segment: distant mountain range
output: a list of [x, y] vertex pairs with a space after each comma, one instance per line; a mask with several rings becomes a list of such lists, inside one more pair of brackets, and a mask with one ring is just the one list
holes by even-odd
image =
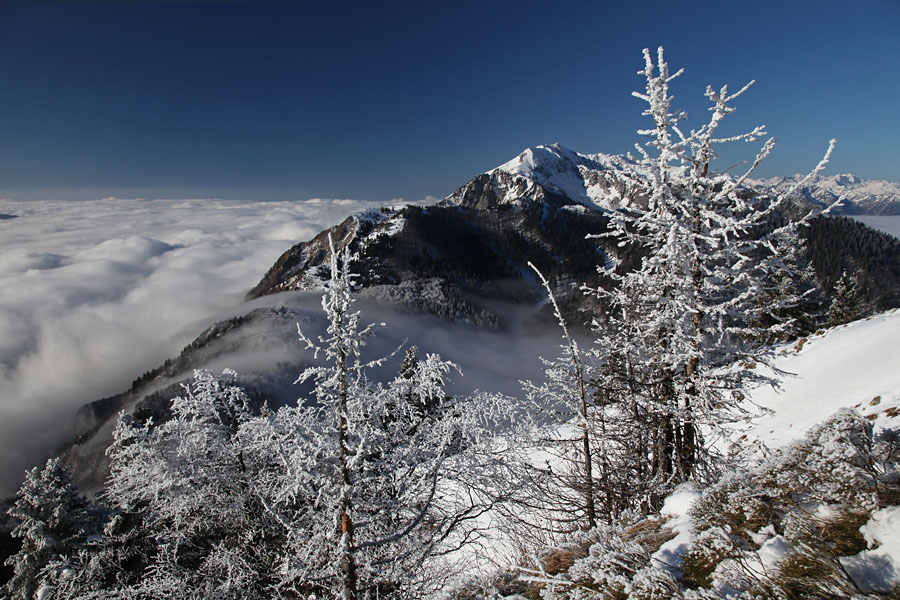
[[[628, 173], [643, 172], [631, 156], [577, 153], [556, 144], [527, 148], [515, 158], [475, 178], [444, 200], [442, 204], [458, 204], [472, 206], [472, 189], [481, 191], [482, 204], [476, 204], [477, 208], [521, 202], [525, 199], [537, 200], [547, 196], [562, 196], [573, 202], [595, 209], [614, 210], [635, 201], [635, 191], [628, 186]], [[819, 176], [795, 191], [796, 197], [823, 208], [843, 197], [843, 203], [834, 213], [845, 215], [900, 215], [900, 182], [862, 179], [850, 173], [831, 176]], [[805, 175], [747, 180], [746, 187], [756, 193], [784, 194], [794, 187]], [[487, 189], [488, 182], [492, 190]]]
[[[471, 205], [473, 188], [482, 190], [485, 203], [478, 208], [520, 202], [524, 199], [539, 199], [547, 194], [562, 196], [576, 203], [595, 209], [615, 210], [636, 200], [634, 190], [628, 187], [628, 172], [642, 171], [633, 159], [627, 156], [602, 154], [582, 154], [567, 149], [557, 144], [527, 148], [515, 158], [475, 178], [465, 186], [444, 200], [443, 204]], [[900, 215], [900, 183], [881, 180], [865, 180], [849, 173], [831, 176], [819, 176], [795, 191], [796, 197], [823, 208], [842, 197], [845, 201], [834, 212], [844, 215]], [[748, 180], [746, 187], [754, 192], [782, 194], [787, 192], [806, 176], [796, 175], [792, 177], [778, 177]], [[489, 182], [492, 192], [486, 189]]]
[[[836, 212], [843, 215], [869, 215], [896, 216], [900, 215], [900, 183], [882, 180], [865, 180], [850, 174], [842, 174], [826, 177], [818, 177], [807, 185], [797, 190], [797, 194], [812, 205], [824, 207], [841, 198], [845, 199]], [[777, 193], [784, 193], [802, 179], [801, 174], [792, 177], [772, 178], [754, 180], [749, 184], [752, 188], [773, 190]]]

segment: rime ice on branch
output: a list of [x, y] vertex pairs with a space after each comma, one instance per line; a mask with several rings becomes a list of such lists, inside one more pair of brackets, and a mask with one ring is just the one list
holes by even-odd
[[[646, 207], [635, 206], [613, 214], [607, 235], [643, 256], [639, 267], [630, 271], [619, 269], [604, 272], [615, 284], [586, 291], [599, 297], [609, 312], [606, 322], [597, 321], [600, 370], [597, 386], [617, 421], [627, 414], [636, 425], [628, 451], [648, 501], [655, 505], [674, 483], [703, 476], [711, 464], [702, 430], [715, 433], [718, 425], [747, 417], [743, 391], [766, 380], [754, 368], [726, 368], [738, 363], [748, 366], [766, 360], [767, 350], [756, 342], [763, 336], [753, 315], [769, 310], [757, 300], [778, 286], [778, 273], [785, 269], [784, 255], [799, 243], [796, 232], [810, 216], [789, 222], [785, 212], [791, 191], [775, 198], [761, 198], [750, 193], [741, 186], [773, 149], [774, 139], [765, 140], [745, 174], [736, 178], [713, 170], [717, 144], [758, 141], [767, 135], [763, 125], [737, 136], [717, 137], [722, 120], [735, 110], [730, 103], [749, 89], [752, 81], [735, 93], [706, 87], [712, 115], [707, 123], [686, 133], [679, 124], [687, 115], [672, 108], [669, 85], [682, 71], [671, 74], [659, 47], [655, 65], [649, 50], [644, 50], [645, 67], [638, 73], [646, 79], [645, 91], [633, 94], [648, 104], [643, 114], [651, 118], [655, 126], [638, 132], [650, 140], [635, 147], [642, 158], [628, 181], [641, 187]], [[823, 159], [800, 185], [825, 167], [834, 145], [833, 139]], [[787, 324], [766, 322], [770, 330]], [[782, 307], [798, 300], [781, 298]]]

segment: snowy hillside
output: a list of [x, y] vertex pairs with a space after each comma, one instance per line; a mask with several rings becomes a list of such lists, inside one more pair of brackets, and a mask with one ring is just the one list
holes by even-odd
[[761, 407], [771, 410], [773, 414], [758, 418], [745, 434], [747, 442], [764, 444], [771, 449], [780, 448], [804, 435], [810, 428], [844, 407], [857, 409], [877, 427], [900, 427], [900, 310], [895, 310], [828, 330], [783, 348], [775, 362], [776, 367], [793, 375], [784, 377], [780, 390], [767, 387], [756, 389], [750, 398]]
[[[622, 598], [675, 597], [702, 600], [717, 598], [748, 598], [742, 592], [762, 589], [765, 598], [786, 574], [806, 549], [799, 549], [797, 528], [820, 529], [854, 514], [844, 533], [856, 546], [845, 540], [843, 550], [825, 558], [823, 565], [809, 563], [813, 572], [804, 576], [815, 595], [786, 597], [849, 597], [842, 585], [878, 595], [900, 584], [900, 507], [882, 498], [863, 512], [868, 487], [864, 475], [846, 466], [860, 459], [854, 453], [865, 440], [852, 438], [862, 423], [872, 423], [876, 438], [900, 426], [900, 310], [894, 310], [828, 330], [779, 348], [774, 365], [790, 373], [778, 390], [768, 387], [756, 389], [747, 401], [770, 413], [733, 432], [729, 440], [733, 445], [736, 469], [706, 489], [685, 483], [666, 499], [659, 512], [622, 526], [613, 524], [558, 540], [534, 563], [523, 565], [518, 542], [498, 515], [483, 516], [485, 523], [496, 523], [489, 545], [474, 560], [501, 598], [549, 597], [561, 599], [607, 597], [578, 593], [595, 589], [583, 581], [621, 586]], [[541, 447], [529, 451], [531, 462], [563, 471], [567, 458]], [[790, 492], [806, 499], [801, 507], [778, 492], [797, 472], [808, 469]], [[823, 494], [822, 482], [844, 478], [844, 492], [857, 501], [843, 505], [833, 487]], [[577, 439], [578, 427], [571, 423], [546, 437]], [[672, 596], [643, 596], [644, 586], [663, 586]], [[841, 565], [844, 580], [829, 572], [829, 560]], [[548, 508], [544, 507], [529, 517], [537, 528]], [[859, 411], [862, 419], [847, 412], [847, 408]], [[768, 486], [752, 487], [758, 481], [769, 481]], [[742, 532], [745, 518], [753, 528]], [[730, 518], [733, 530], [721, 529]], [[500, 575], [489, 567], [500, 564]], [[832, 472], [832, 461], [841, 465]], [[475, 593], [464, 598], [481, 598]]]

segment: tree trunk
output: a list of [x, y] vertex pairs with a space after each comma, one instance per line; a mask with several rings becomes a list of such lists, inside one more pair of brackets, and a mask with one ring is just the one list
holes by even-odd
[[592, 458], [591, 459], [588, 427], [586, 417], [583, 426], [583, 432], [582, 436], [584, 457], [584, 464], [585, 478], [584, 483], [585, 487], [584, 496], [585, 494], [586, 511], [588, 523], [588, 529], [592, 529], [596, 527], [596, 510], [593, 489]]
[[586, 513], [588, 524], [588, 529], [592, 529], [596, 527], [596, 511], [593, 487], [592, 458], [590, 448], [589, 431], [586, 396], [584, 384], [584, 378], [581, 370], [581, 366], [573, 349], [572, 352], [572, 357], [579, 380], [579, 386], [581, 406], [582, 430], [582, 439], [584, 466], [584, 492]]
[[348, 428], [347, 415], [347, 390], [346, 355], [343, 349], [338, 352], [337, 365], [339, 375], [338, 390], [339, 450], [339, 463], [341, 494], [340, 502], [341, 520], [341, 570], [343, 581], [343, 600], [357, 600], [357, 582], [356, 567], [353, 552], [353, 523], [351, 513], [351, 485], [348, 465], [349, 451], [347, 445]]

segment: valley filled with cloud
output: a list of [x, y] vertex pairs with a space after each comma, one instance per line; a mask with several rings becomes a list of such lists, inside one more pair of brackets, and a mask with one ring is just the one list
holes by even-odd
[[0, 213], [11, 217], [0, 220], [0, 402], [0, 469], [4, 493], [11, 479], [16, 481], [69, 433], [72, 413], [85, 403], [125, 390], [136, 376], [176, 354], [212, 321], [242, 312], [243, 297], [281, 253], [297, 241], [306, 239], [371, 204], [365, 201], [315, 199], [297, 202], [250, 202], [215, 200], [154, 200], [106, 199], [94, 201], [0, 201]]

